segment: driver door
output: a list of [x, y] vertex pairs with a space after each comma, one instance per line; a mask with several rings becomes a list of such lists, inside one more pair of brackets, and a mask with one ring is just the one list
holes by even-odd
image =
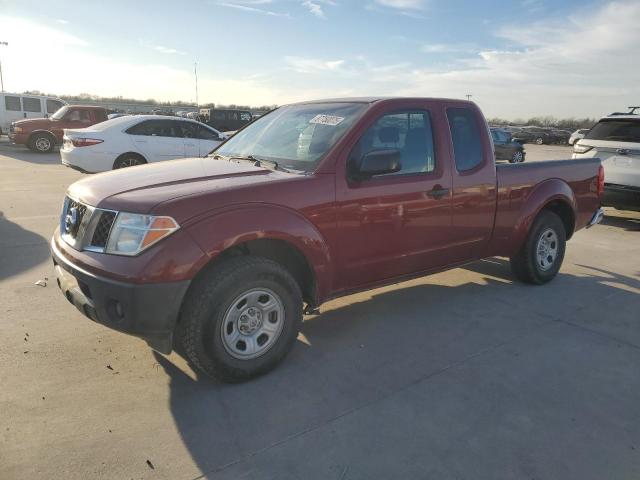
[[[435, 135], [429, 102], [425, 102], [424, 108], [383, 112], [365, 130], [344, 159], [343, 169], [337, 168], [336, 205], [339, 242], [336, 248], [339, 258], [336, 282], [339, 290], [355, 289], [392, 278], [434, 268], [448, 262], [443, 250], [447, 248], [451, 223], [451, 174], [445, 137]], [[368, 152], [397, 149], [400, 153], [401, 171], [356, 181], [350, 173]]]

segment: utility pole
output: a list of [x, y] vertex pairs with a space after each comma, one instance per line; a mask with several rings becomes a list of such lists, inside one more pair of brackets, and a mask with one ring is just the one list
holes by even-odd
[[196, 104], [197, 108], [199, 108], [198, 91], [198, 86], [197, 67], [197, 62], [194, 62], [194, 70], [195, 82], [195, 86]]
[[[0, 92], [4, 92], [4, 88], [2, 72], [2, 68], [1, 61], [0, 62]], [[4, 41], [0, 41], [0, 46], [8, 46], [8, 42]]]
[[466, 97], [469, 102], [470, 98], [471, 100], [472, 94], [466, 94]]

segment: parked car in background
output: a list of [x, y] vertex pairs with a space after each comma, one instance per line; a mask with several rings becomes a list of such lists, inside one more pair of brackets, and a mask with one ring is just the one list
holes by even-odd
[[10, 126], [9, 139], [16, 144], [25, 145], [35, 152], [46, 153], [53, 151], [54, 146], [62, 144], [63, 130], [69, 128], [84, 128], [107, 120], [108, 111], [104, 107], [90, 106], [64, 106], [47, 118], [30, 119], [13, 122]]
[[525, 143], [534, 143], [539, 145], [553, 143], [553, 139], [554, 137], [550, 134], [549, 130], [542, 127], [532, 126], [527, 126], [522, 128], [521, 133], [523, 135], [522, 138]]
[[550, 138], [549, 139], [550, 143], [561, 144], [567, 144], [572, 132], [562, 129], [556, 129], [554, 128], [549, 130], [549, 134]]
[[588, 133], [590, 129], [579, 129], [577, 130], [571, 134], [567, 143], [570, 145], [574, 145], [577, 141], [583, 138]]
[[226, 109], [220, 109], [202, 108], [199, 113], [202, 121], [212, 127], [219, 131], [234, 131], [238, 130], [247, 124], [251, 122], [252, 118], [251, 112], [242, 110]]
[[494, 151], [496, 160], [507, 160], [511, 163], [520, 163], [525, 161], [525, 152], [522, 144], [513, 140], [510, 133], [502, 129], [494, 128], [490, 129], [494, 146]]
[[63, 146], [60, 151], [62, 164], [87, 173], [93, 173], [148, 163], [187, 157], [200, 157], [209, 153], [227, 137], [207, 125], [185, 118], [149, 115], [125, 116], [106, 121], [88, 128], [80, 129], [65, 129]]
[[39, 118], [44, 118], [53, 114], [66, 104], [66, 102], [56, 97], [8, 93], [2, 92], [0, 95], [0, 134], [8, 134], [11, 123], [22, 119]]
[[585, 134], [584, 138], [575, 143], [573, 158], [601, 158], [605, 170], [604, 205], [626, 210], [640, 211], [640, 115], [622, 115], [618, 114], [603, 118]]
[[[167, 354], [177, 344], [199, 371], [224, 381], [239, 382], [270, 371], [286, 356], [296, 342], [304, 312], [312, 313], [330, 299], [451, 268], [486, 257], [510, 256], [514, 276], [524, 282], [541, 285], [554, 279], [562, 264], [567, 241], [576, 231], [601, 221], [600, 197], [604, 183], [602, 168], [598, 159], [552, 161], [496, 165], [487, 123], [475, 103], [459, 100], [407, 98], [362, 98], [300, 103], [276, 109], [240, 131], [206, 158], [191, 158], [100, 174], [74, 183], [68, 189], [61, 214], [61, 222], [50, 243], [57, 280], [63, 295], [85, 316], [108, 327], [142, 337], [155, 349]], [[538, 291], [542, 302], [550, 292]]]

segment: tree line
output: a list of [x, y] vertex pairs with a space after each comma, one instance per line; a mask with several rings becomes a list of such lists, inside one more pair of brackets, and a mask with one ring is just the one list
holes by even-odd
[[527, 126], [550, 127], [562, 129], [573, 130], [588, 128], [591, 128], [598, 120], [594, 118], [579, 118], [573, 117], [561, 119], [551, 116], [537, 116], [527, 119], [519, 118], [512, 120], [512, 121], [496, 117], [487, 119], [490, 125], [501, 126], [511, 125], [516, 126]]
[[[29, 95], [54, 96], [62, 99], [70, 103], [78, 101], [86, 102], [91, 101], [110, 103], [122, 103], [144, 105], [152, 105], [160, 107], [168, 106], [185, 107], [189, 107], [193, 108], [197, 105], [191, 102], [177, 101], [159, 101], [151, 98], [144, 100], [129, 98], [121, 96], [109, 97], [100, 96], [87, 93], [81, 93], [77, 95], [58, 95], [42, 92], [38, 90], [23, 91], [23, 94]], [[264, 105], [258, 106], [240, 105], [232, 104], [226, 105], [209, 103], [199, 105], [200, 108], [223, 108], [245, 110], [270, 110], [277, 107], [277, 105]]]

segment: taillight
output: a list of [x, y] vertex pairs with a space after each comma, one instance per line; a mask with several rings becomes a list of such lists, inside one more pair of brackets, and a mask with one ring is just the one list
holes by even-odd
[[90, 146], [102, 143], [104, 141], [100, 139], [86, 138], [72, 138], [71, 140], [72, 144], [76, 147], [83, 147]]
[[577, 143], [575, 144], [574, 145], [574, 153], [582, 154], [586, 153], [594, 148], [593, 146], [586, 145], [582, 145]]
[[604, 192], [605, 184], [605, 177], [604, 168], [601, 164], [599, 167], [598, 174], [598, 181], [597, 192], [599, 197], [602, 198]]

